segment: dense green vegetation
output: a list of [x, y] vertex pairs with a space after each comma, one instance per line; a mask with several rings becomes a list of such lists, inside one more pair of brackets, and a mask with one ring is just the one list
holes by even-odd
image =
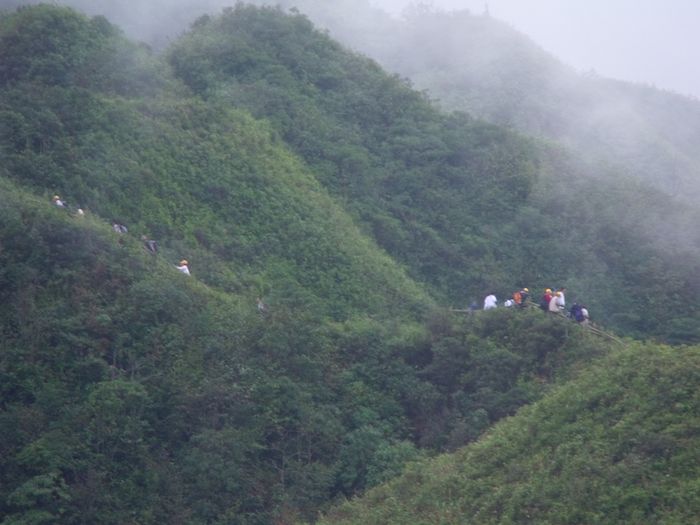
[[[443, 305], [462, 304], [495, 288], [501, 296], [518, 286], [563, 283], [590, 299], [593, 314], [632, 335], [691, 341], [698, 338], [697, 301], [679, 313], [665, 305], [699, 284], [673, 263], [676, 252], [664, 252], [639, 241], [647, 223], [633, 215], [605, 224], [567, 200], [571, 183], [590, 196], [598, 214], [614, 212], [605, 186], [596, 192], [573, 172], [559, 180], [554, 157], [544, 165], [530, 140], [460, 114], [445, 116], [401, 80], [387, 75], [373, 62], [344, 50], [299, 15], [238, 5], [217, 18], [203, 18], [162, 57], [128, 40], [103, 17], [89, 18], [65, 8], [43, 5], [0, 14], [0, 297], [4, 309], [0, 321], [0, 522], [5, 524], [74, 523], [286, 523], [311, 519], [331, 504], [397, 476], [407, 462], [470, 444], [494, 424], [578, 374], [591, 360], [610, 353], [609, 344], [567, 321], [533, 310], [456, 316]], [[157, 256], [144, 250], [141, 234], [159, 240]], [[173, 264], [185, 256], [193, 276], [178, 274]], [[50, 204], [55, 193], [70, 204], [66, 210]], [[111, 221], [128, 225], [128, 235], [112, 231]], [[255, 311], [256, 297], [266, 300], [268, 313]], [[652, 192], [647, 209], [662, 212]]]
[[551, 523], [564, 524], [587, 523], [695, 523], [700, 513], [697, 482], [700, 471], [698, 432], [699, 411], [700, 347], [674, 348], [635, 345], [615, 353], [551, 395], [493, 428], [480, 442], [451, 455], [411, 465], [401, 477], [371, 491], [365, 498], [342, 506], [320, 522], [327, 524], [374, 524]]
[[538, 312], [507, 312], [464, 319], [436, 311], [421, 325], [409, 323], [383, 323], [364, 316], [338, 323], [321, 320], [296, 305], [275, 304], [268, 317], [261, 317], [243, 296], [222, 293], [177, 273], [162, 257], [154, 258], [133, 239], [118, 239], [107, 223], [94, 218], [79, 218], [3, 183], [2, 227], [2, 301], [11, 308], [1, 322], [2, 446], [2, 514], [9, 523], [121, 523], [125, 522], [266, 523], [313, 515], [337, 494], [349, 495], [389, 478], [424, 450], [452, 449], [477, 437], [488, 425], [544, 394], [553, 381], [567, 377], [582, 361], [607, 350], [564, 320], [551, 319]]
[[[363, 222], [365, 230], [417, 280], [430, 285], [431, 292], [447, 304], [465, 304], [492, 289], [502, 296], [524, 284], [537, 289], [566, 283], [607, 324], [632, 335], [651, 334], [674, 342], [700, 339], [700, 285], [692, 262], [700, 251], [700, 239], [687, 233], [697, 216], [659, 192], [627, 179], [610, 182], [611, 176], [591, 176], [591, 167], [553, 146], [537, 144], [460, 114], [446, 117], [435, 112], [428, 100], [397, 78], [388, 78], [373, 62], [345, 51], [301, 16], [284, 16], [277, 10], [238, 6], [217, 19], [201, 18], [191, 32], [173, 46], [168, 56], [178, 77], [209, 101], [243, 107], [269, 122], [312, 169], [319, 181]], [[669, 307], [682, 299], [683, 309]]]

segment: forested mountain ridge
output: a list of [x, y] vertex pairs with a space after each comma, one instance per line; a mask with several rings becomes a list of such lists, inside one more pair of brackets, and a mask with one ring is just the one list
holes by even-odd
[[[43, 36], [39, 40], [29, 28], [17, 34], [8, 27], [2, 45], [3, 167], [6, 175], [41, 193], [57, 192], [73, 205], [86, 207], [106, 220], [115, 219], [160, 240], [164, 248], [178, 251], [181, 257], [199, 249], [199, 277], [211, 285], [234, 291], [246, 285], [246, 266], [274, 268], [277, 260], [281, 279], [289, 265], [299, 268], [288, 273], [291, 287], [297, 277], [307, 280], [301, 287], [326, 287], [326, 293], [344, 295], [328, 302], [337, 310], [345, 300], [359, 301], [354, 306], [372, 312], [371, 296], [381, 301], [378, 310], [391, 311], [393, 303], [385, 298], [395, 296], [404, 307], [414, 302], [430, 303], [414, 284], [402, 280], [400, 270], [367, 243], [344, 213], [262, 125], [232, 108], [206, 104], [177, 92], [146, 53], [120, 38], [103, 18], [80, 24], [70, 11], [49, 12], [26, 10], [7, 20], [7, 25], [28, 19]], [[400, 287], [390, 291], [371, 278], [388, 270], [393, 276], [378, 277], [391, 287], [400, 282]], [[362, 274], [362, 281], [350, 279], [346, 272]], [[313, 246], [314, 258], [303, 252]], [[62, 64], [53, 54], [58, 47]], [[335, 277], [320, 277], [330, 271]], [[342, 280], [351, 288], [342, 290]], [[43, 52], [42, 45], [53, 52]]]
[[[365, 232], [405, 267], [414, 279], [426, 283], [441, 304], [466, 305], [490, 288], [502, 296], [525, 283], [536, 289], [566, 284], [609, 326], [635, 336], [649, 335], [673, 342], [700, 340], [699, 282], [694, 262], [700, 255], [700, 212], [694, 204], [697, 184], [698, 101], [644, 87], [574, 73], [509, 26], [493, 18], [464, 12], [446, 13], [420, 7], [408, 12], [403, 20], [393, 18], [363, 1], [303, 1], [293, 3], [347, 44], [368, 54], [390, 70], [400, 72], [448, 109], [466, 109], [470, 114], [540, 137], [529, 142], [457, 115], [449, 125], [415, 121], [426, 115], [426, 104], [397, 79], [391, 82], [368, 73], [365, 62], [299, 21], [273, 24], [268, 12], [265, 31], [254, 17], [237, 8], [235, 18], [249, 17], [250, 28], [226, 18], [206, 22], [171, 48], [178, 51], [170, 60], [181, 76], [211, 102], [237, 106], [267, 120], [314, 171], [314, 175], [360, 222]], [[95, 12], [110, 12], [138, 35], [162, 45], [187, 18], [220, 7], [219, 0], [198, 3], [153, 1], [136, 12], [122, 0], [103, 5], [74, 0], [67, 2]], [[474, 187], [478, 169], [502, 175], [502, 186]], [[390, 118], [393, 129], [384, 129], [371, 112]], [[164, 14], [146, 25], [139, 18], [143, 12]], [[249, 70], [243, 71], [232, 53], [247, 57]], [[402, 115], [394, 109], [404, 103], [412, 109]], [[346, 121], [364, 114], [364, 123]], [[231, 39], [227, 29], [236, 29], [237, 39]], [[477, 198], [486, 190], [491, 198]], [[347, 75], [351, 69], [365, 75]]]
[[492, 423], [545, 394], [553, 383], [571, 376], [591, 358], [607, 353], [608, 347], [565, 321], [535, 313], [502, 311], [496, 315], [462, 319], [437, 310], [421, 324], [377, 321], [362, 315], [338, 324], [296, 304], [273, 303], [267, 315], [260, 315], [245, 294], [222, 293], [176, 271], [165, 255], [154, 257], [134, 237], [118, 237], [109, 224], [95, 216], [79, 217], [2, 181], [0, 292], [9, 312], [0, 319], [0, 433], [1, 467], [0, 515], [5, 523], [286, 523], [309, 518], [339, 495], [349, 495], [397, 475], [405, 462], [433, 450], [453, 449], [474, 439]]
[[[692, 262], [700, 253], [700, 236], [687, 225], [698, 219], [698, 211], [674, 202], [661, 193], [603, 167], [593, 176], [590, 165], [554, 146], [537, 143], [461, 114], [439, 115], [429, 101], [397, 78], [387, 78], [374, 63], [342, 49], [300, 15], [284, 16], [276, 9], [238, 6], [215, 19], [204, 17], [169, 50], [169, 59], [177, 76], [207, 100], [243, 108], [270, 122], [285, 142], [307, 162], [320, 182], [352, 212], [382, 248], [407, 268], [413, 278], [430, 285], [431, 291], [447, 304], [464, 304], [491, 288], [503, 296], [524, 283], [540, 290], [555, 283], [568, 283], [610, 325], [630, 333], [648, 333], [675, 340], [699, 338], [697, 291], [700, 287]], [[688, 298], [682, 315], [666, 307], [673, 296]], [[643, 290], [634, 288], [633, 282], [643, 282]]]
[[[700, 133], [700, 104], [695, 100], [651, 87], [605, 79], [593, 73], [580, 74], [553, 57], [515, 29], [493, 17], [473, 14], [467, 11], [443, 12], [421, 5], [405, 11], [401, 18], [395, 18], [375, 7], [367, 0], [281, 0], [272, 4], [300, 10], [321, 27], [329, 29], [333, 38], [377, 60], [384, 68], [408, 78], [420, 89], [425, 89], [447, 109], [464, 111], [493, 123], [514, 128], [531, 135], [548, 138], [582, 151], [587, 158], [614, 165], [617, 172], [648, 183], [679, 199], [692, 203], [700, 191], [698, 180], [699, 157], [694, 146]], [[226, 3], [221, 0], [209, 0], [198, 2], [154, 0], [135, 9], [127, 0], [96, 2], [89, 0], [63, 0], [68, 4], [91, 13], [106, 14], [126, 28], [128, 34], [161, 49], [174, 39], [198, 16], [220, 10]], [[0, 7], [32, 3], [37, 0], [2, 0]]]
[[[0, 302], [0, 520], [9, 523], [287, 523], [311, 518], [339, 497], [351, 496], [398, 474], [408, 461], [470, 443], [494, 423], [544, 395], [610, 349], [609, 345], [566, 320], [531, 311], [502, 311], [465, 318], [435, 306], [498, 286], [504, 293], [523, 283], [577, 282], [581, 291], [605, 276], [589, 293], [601, 306], [620, 288], [630, 295], [611, 305], [629, 316], [618, 324], [636, 335], [652, 334], [686, 340], [696, 338], [693, 303], [680, 315], [663, 307], [663, 301], [694, 284], [685, 268], [612, 223], [600, 243], [614, 242], [621, 252], [600, 250], [591, 241], [600, 226], [566, 202], [564, 188], [578, 178], [560, 180], [541, 170], [529, 140], [462, 115], [443, 116], [422, 96], [369, 60], [343, 50], [301, 16], [238, 5], [218, 18], [203, 18], [162, 58], [127, 40], [105, 18], [88, 18], [64, 8], [43, 5], [0, 15]], [[142, 234], [159, 241], [159, 254], [148, 253], [139, 239]], [[190, 260], [191, 277], [178, 273], [174, 264], [183, 257]], [[591, 251], [586, 271], [566, 263]], [[654, 322], [641, 322], [641, 307], [654, 306]], [[55, 193], [68, 202], [68, 209], [50, 204]], [[266, 313], [255, 310], [256, 296], [268, 302]], [[111, 222], [129, 225], [127, 234], [112, 231]], [[595, 204], [610, 210], [604, 189]], [[635, 286], [639, 274], [647, 279], [641, 293]], [[548, 184], [544, 201], [537, 196], [541, 184]], [[565, 252], [552, 249], [568, 238]]]

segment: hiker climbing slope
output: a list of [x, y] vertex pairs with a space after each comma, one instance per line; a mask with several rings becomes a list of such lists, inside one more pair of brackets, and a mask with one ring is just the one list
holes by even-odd
[[66, 207], [66, 203], [62, 200], [61, 199], [58, 195], [54, 195], [52, 199], [52, 203], [56, 206], [59, 207], [64, 208]]
[[484, 310], [488, 310], [493, 309], [497, 307], [497, 299], [495, 295], [494, 294], [490, 294], [484, 298]]
[[549, 313], [559, 313], [563, 310], [563, 306], [561, 304], [562, 292], [558, 291], [551, 297], [548, 308]]
[[550, 288], [546, 288], [544, 294], [540, 301], [540, 308], [545, 311], [549, 311], [549, 305], [552, 298], [552, 291]]
[[158, 245], [156, 241], [148, 238], [146, 235], [142, 235], [141, 238], [142, 241], [146, 250], [155, 255], [158, 251]]
[[521, 300], [519, 304], [520, 307], [525, 308], [527, 304], [527, 302], [529, 298], [529, 289], [525, 286], [520, 292]]
[[189, 276], [190, 274], [189, 268], [188, 265], [189, 265], [188, 261], [184, 259], [180, 261], [179, 265], [176, 265], [176, 268], [181, 272]]

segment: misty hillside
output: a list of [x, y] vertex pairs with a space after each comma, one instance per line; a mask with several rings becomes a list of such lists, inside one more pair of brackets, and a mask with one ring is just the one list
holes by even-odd
[[[373, 62], [345, 51], [325, 35], [314, 30], [303, 16], [282, 17], [279, 11], [239, 6], [216, 19], [203, 18], [168, 53], [177, 76], [207, 100], [243, 107], [271, 123], [286, 143], [309, 164], [319, 181], [357, 217], [379, 245], [446, 304], [465, 304], [491, 288], [503, 297], [525, 282], [540, 290], [555, 283], [567, 283], [609, 325], [630, 333], [658, 334], [676, 340], [696, 337], [699, 283], [692, 261], [700, 252], [700, 236], [682, 221], [697, 218], [697, 211], [674, 203], [660, 192], [626, 179], [618, 181], [601, 173], [591, 179], [589, 165], [552, 146], [545, 146], [460, 114], [441, 116], [426, 98], [413, 91], [399, 79], [386, 77]], [[684, 296], [684, 312], [669, 310], [667, 304]], [[639, 290], [631, 283], [645, 283]]]
[[[535, 300], [544, 286], [564, 285], [589, 304], [594, 320], [621, 335], [688, 343], [699, 340], [698, 275], [687, 247], [651, 245], [646, 236], [668, 213], [668, 196], [646, 186], [580, 177], [587, 168], [563, 151], [463, 114], [443, 114], [426, 97], [367, 58], [346, 50], [302, 15], [242, 5], [199, 19], [163, 55], [130, 40], [104, 16], [89, 17], [63, 7], [44, 5], [0, 12], [0, 298], [4, 307], [0, 322], [0, 523], [65, 523], [284, 524], [314, 519], [333, 504], [398, 476], [407, 463], [471, 444], [501, 420], [558, 389], [621, 343], [534, 308], [464, 314], [449, 311], [495, 290], [501, 299], [529, 284]], [[677, 366], [695, 367], [690, 351], [683, 351]], [[141, 236], [158, 241], [157, 254], [146, 250]], [[182, 258], [189, 260], [190, 277], [175, 268]], [[54, 194], [68, 204], [56, 207]]]
[[[344, 44], [373, 58], [388, 70], [411, 80], [418, 89], [426, 90], [447, 109], [464, 111], [493, 123], [559, 142], [598, 163], [614, 166], [619, 175], [648, 183], [672, 196], [691, 203], [700, 195], [700, 156], [694, 146], [700, 136], [700, 105], [698, 101], [650, 87], [607, 79], [591, 74], [579, 74], [547, 53], [528, 38], [497, 19], [464, 11], [446, 13], [419, 5], [405, 11], [403, 19], [396, 19], [364, 0], [282, 0], [275, 2], [255, 0], [254, 4], [278, 5], [304, 13]], [[216, 13], [230, 4], [222, 0], [208, 0], [204, 2], [153, 0], [134, 6], [131, 0], [102, 1], [66, 0], [62, 2], [94, 14], [104, 14], [124, 28], [128, 34], [161, 50], [176, 39], [198, 16]], [[32, 0], [0, 0], [0, 7], [11, 7], [36, 2]]]
[[700, 136], [700, 102], [655, 88], [602, 78], [592, 74], [579, 74], [553, 57], [524, 35], [497, 19], [464, 11], [446, 13], [424, 8], [408, 9], [403, 20], [394, 20], [360, 3], [337, 2], [332, 5], [315, 0], [294, 3], [344, 43], [374, 58], [386, 68], [410, 79], [418, 89], [425, 89], [445, 108], [464, 111], [488, 121], [561, 143], [591, 159], [614, 166], [616, 171], [654, 186], [686, 202], [694, 202], [700, 194], [700, 154], [696, 145]]
[[[437, 13], [425, 7], [415, 8], [398, 21], [366, 2], [302, 0], [281, 5], [297, 8], [353, 48], [359, 49], [407, 78], [446, 108], [466, 110], [469, 114], [534, 135], [523, 156], [514, 135], [503, 135], [510, 143], [506, 150], [483, 150], [470, 166], [472, 173], [481, 170], [487, 155], [509, 165], [519, 192], [492, 194], [493, 207], [471, 186], [466, 192], [435, 191], [435, 179], [415, 179], [410, 190], [383, 192], [376, 183], [390, 184], [391, 171], [412, 171], [415, 158], [406, 157], [390, 166], [375, 154], [384, 137], [365, 133], [365, 125], [383, 126], [380, 121], [341, 131], [338, 123], [358, 108], [355, 92], [378, 98], [377, 111], [389, 102], [379, 86], [363, 86], [352, 78], [336, 86], [337, 65], [320, 74], [317, 65], [306, 71], [317, 91], [312, 94], [294, 69], [305, 61], [272, 48], [267, 67], [281, 59], [289, 80], [255, 67], [249, 76], [227, 86], [221, 60], [213, 61], [219, 78], [182, 79], [204, 96], [240, 106], [271, 122], [314, 170], [321, 183], [363, 220], [365, 231], [407, 268], [413, 278], [429, 283], [443, 304], [464, 305], [484, 295], [484, 288], [492, 288], [502, 295], [526, 282], [540, 290], [547, 286], [571, 285], [605, 323], [629, 334], [652, 334], [672, 341], [697, 340], [697, 291], [700, 287], [693, 262], [700, 254], [700, 212], [694, 204], [698, 178], [695, 142], [698, 134], [697, 102], [649, 88], [576, 74], [512, 28], [490, 17], [459, 13]], [[222, 2], [213, 0], [203, 3], [153, 1], [132, 10], [129, 0], [102, 3], [71, 1], [91, 13], [105, 13], [125, 26], [128, 32], [161, 48], [198, 15], [219, 10]], [[476, 139], [460, 135], [461, 124], [444, 135], [446, 148]], [[187, 57], [170, 53], [171, 63], [191, 78], [202, 72], [185, 71]], [[392, 140], [413, 124], [405, 118], [404, 126], [379, 131]], [[182, 54], [199, 52], [178, 42], [172, 47]], [[682, 321], [667, 305], [683, 305]], [[247, 28], [241, 37], [256, 39], [255, 28]], [[321, 102], [324, 116], [308, 106]], [[432, 132], [427, 125], [411, 140]], [[336, 46], [323, 39], [308, 45]], [[438, 158], [431, 169], [446, 169]], [[219, 42], [206, 43], [217, 54]], [[642, 281], [645, 289], [628, 291]], [[325, 100], [329, 92], [337, 95], [335, 100]], [[442, 254], [438, 266], [433, 253]], [[405, 139], [401, 148], [413, 147]]]

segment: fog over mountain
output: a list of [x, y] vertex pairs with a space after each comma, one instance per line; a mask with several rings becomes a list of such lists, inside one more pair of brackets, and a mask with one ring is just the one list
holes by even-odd
[[[323, 11], [329, 11], [328, 5], [338, 6], [338, 10], [345, 13], [348, 6], [355, 7], [354, 17], [363, 18], [371, 7], [376, 7], [398, 19], [406, 9], [426, 7], [448, 11], [465, 10], [481, 15], [486, 9], [493, 17], [506, 22], [527, 35], [549, 52], [581, 71], [595, 71], [602, 76], [647, 84], [686, 95], [700, 96], [700, 70], [695, 66], [700, 60], [700, 46], [697, 41], [695, 23], [700, 17], [700, 4], [691, 0], [674, 0], [672, 7], [660, 0], [617, 0], [611, 3], [600, 0], [527, 0], [428, 0], [419, 2], [407, 0], [360, 0], [349, 3], [345, 0], [316, 3], [323, 6]], [[56, 3], [74, 6], [91, 15], [103, 14], [123, 28], [128, 36], [145, 40], [156, 47], [162, 47], [183, 31], [196, 16], [218, 12], [221, 8], [235, 4], [235, 0], [151, 0], [147, 1], [65, 0]], [[297, 7], [318, 22], [316, 11], [308, 0], [254, 0], [250, 3]], [[21, 4], [38, 3], [38, 0], [0, 0], [0, 8], [11, 8]], [[373, 16], [384, 18], [375, 10]], [[345, 19], [351, 25], [357, 21]]]
[[410, 2], [406, 0], [373, 0], [373, 4], [396, 15], [412, 4], [419, 3], [443, 10], [456, 10], [467, 9], [479, 15], [487, 9], [491, 16], [507, 22], [520, 31], [528, 35], [549, 52], [582, 71], [593, 70], [604, 76], [629, 81], [645, 83], [687, 95], [700, 96], [700, 70], [694, 66], [700, 58], [700, 47], [697, 42], [696, 23], [700, 16], [700, 4], [691, 0], [676, 0], [672, 4], [658, 0], [618, 0], [611, 2], [600, 0], [526, 0], [434, 0], [423, 2]]

